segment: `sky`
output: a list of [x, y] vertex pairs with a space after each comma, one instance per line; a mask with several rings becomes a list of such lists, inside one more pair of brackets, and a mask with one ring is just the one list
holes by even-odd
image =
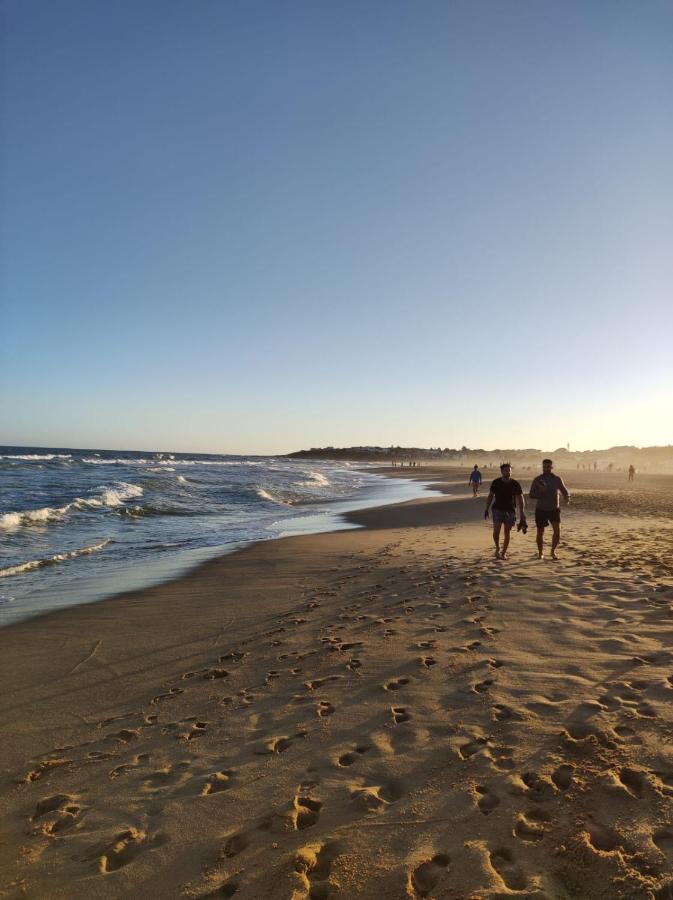
[[310, 446], [379, 444], [452, 447], [574, 449], [673, 443], [673, 0], [449, 0], [445, 2], [256, 0], [2, 0], [0, 211], [0, 444], [276, 454]]

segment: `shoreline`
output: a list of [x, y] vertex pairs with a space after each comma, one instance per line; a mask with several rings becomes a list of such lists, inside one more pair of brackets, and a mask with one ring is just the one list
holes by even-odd
[[[663, 544], [672, 534], [670, 520], [619, 521], [588, 510], [571, 511], [564, 523], [563, 559], [557, 564], [534, 561], [532, 535], [514, 537], [510, 561], [493, 561], [482, 505], [436, 472], [440, 485], [455, 492], [349, 514], [357, 529], [279, 538], [206, 562], [183, 577], [144, 590], [57, 611], [0, 629], [4, 676], [0, 705], [6, 749], [0, 780], [2, 896], [52, 898], [234, 897], [244, 900], [323, 897], [492, 899], [521, 892], [538, 900], [582, 896], [613, 900], [647, 900], [673, 880], [673, 859], [662, 836], [670, 826], [673, 779], [670, 624], [673, 613], [673, 573]], [[428, 470], [408, 474], [428, 480]]]
[[[373, 485], [369, 485], [363, 489], [364, 498], [353, 497], [348, 500], [335, 499], [324, 503], [327, 508], [319, 512], [312, 512], [312, 504], [297, 507], [297, 515], [281, 521], [285, 529], [264, 538], [235, 541], [228, 544], [198, 547], [185, 551], [161, 554], [151, 561], [130, 562], [116, 572], [90, 576], [81, 576], [73, 581], [62, 591], [56, 604], [50, 609], [40, 608], [40, 599], [51, 594], [49, 588], [40, 588], [20, 598], [19, 609], [7, 603], [0, 618], [0, 629], [74, 606], [99, 602], [128, 593], [164, 584], [195, 571], [204, 563], [280, 537], [325, 533], [355, 526], [347, 521], [348, 513], [372, 507], [391, 505], [406, 501], [404, 488], [396, 493], [391, 484], [389, 489], [390, 499], [382, 503], [383, 497], [378, 497]], [[415, 479], [419, 484], [417, 496], [421, 498], [426, 490], [434, 490], [429, 485], [426, 489], [422, 480]], [[379, 486], [386, 482], [382, 473], [363, 468], [362, 472], [381, 478]]]

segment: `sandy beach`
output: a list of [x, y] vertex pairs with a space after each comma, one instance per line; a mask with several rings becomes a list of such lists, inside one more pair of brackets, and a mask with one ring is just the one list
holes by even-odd
[[[560, 561], [535, 560], [534, 533], [514, 536], [508, 561], [495, 560], [482, 500], [468, 497], [467, 474], [444, 469], [388, 470], [389, 475], [431, 480], [444, 494], [349, 515], [361, 529], [269, 541], [216, 560], [171, 583], [36, 618], [1, 630], [3, 756], [0, 773], [0, 896], [10, 898], [293, 898], [419, 898], [664, 900], [673, 896], [673, 476], [646, 476], [627, 486], [623, 474], [564, 473], [574, 498], [564, 518]], [[527, 488], [534, 473], [514, 473]]]

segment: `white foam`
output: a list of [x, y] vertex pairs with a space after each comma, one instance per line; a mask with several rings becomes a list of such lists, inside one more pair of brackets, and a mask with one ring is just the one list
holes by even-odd
[[89, 457], [87, 458], [82, 458], [81, 462], [96, 465], [144, 465], [151, 461], [146, 459], [126, 458], [103, 458]]
[[318, 486], [322, 487], [331, 485], [328, 478], [320, 472], [311, 471], [309, 472], [310, 480], [302, 483], [306, 486]]
[[275, 496], [263, 488], [258, 488], [256, 491], [257, 495], [262, 499], [269, 501], [276, 504], [285, 505], [293, 505], [294, 501], [291, 499], [286, 499]]
[[37, 569], [100, 551], [111, 542], [109, 538], [100, 543], [76, 550], [54, 555], [50, 557], [34, 560], [0, 569], [0, 578], [22, 574]]
[[77, 498], [73, 501], [59, 508], [51, 507], [46, 507], [34, 510], [14, 511], [3, 514], [0, 518], [0, 528], [11, 530], [21, 526], [42, 525], [61, 520], [72, 508], [80, 510], [108, 507], [112, 508], [120, 506], [127, 500], [141, 496], [143, 492], [143, 487], [123, 482], [117, 482], [113, 487], [101, 487], [101, 493], [90, 498]]
[[34, 510], [22, 511], [14, 511], [3, 514], [0, 518], [0, 527], [10, 531], [23, 525], [42, 525], [62, 518], [71, 506], [71, 504], [67, 504], [66, 506], [59, 508], [46, 507]]
[[85, 499], [78, 498], [74, 503], [78, 508], [89, 507], [93, 508], [102, 506], [111, 507], [116, 507], [121, 505], [127, 500], [139, 497], [143, 494], [143, 489], [140, 485], [135, 485], [124, 482], [118, 482], [112, 487], [108, 487], [102, 486], [100, 495]]
[[6, 459], [30, 461], [39, 460], [68, 459], [72, 458], [72, 454], [46, 454], [42, 455], [38, 454], [23, 454], [21, 455], [8, 455], [0, 456], [0, 459]]

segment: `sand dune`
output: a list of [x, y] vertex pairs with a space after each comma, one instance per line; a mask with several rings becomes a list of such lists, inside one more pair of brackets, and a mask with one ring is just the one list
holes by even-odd
[[446, 496], [353, 515], [362, 530], [279, 540], [210, 563], [175, 583], [55, 614], [0, 631], [5, 686], [1, 703], [6, 758], [0, 783], [3, 820], [0, 897], [73, 898], [161, 897], [320, 898], [665, 898], [673, 895], [673, 578], [670, 518], [619, 518], [589, 509], [568, 512], [563, 558], [557, 563], [535, 561], [532, 535], [515, 537], [509, 561], [493, 561], [482, 501], [468, 499], [462, 482], [447, 479]]

